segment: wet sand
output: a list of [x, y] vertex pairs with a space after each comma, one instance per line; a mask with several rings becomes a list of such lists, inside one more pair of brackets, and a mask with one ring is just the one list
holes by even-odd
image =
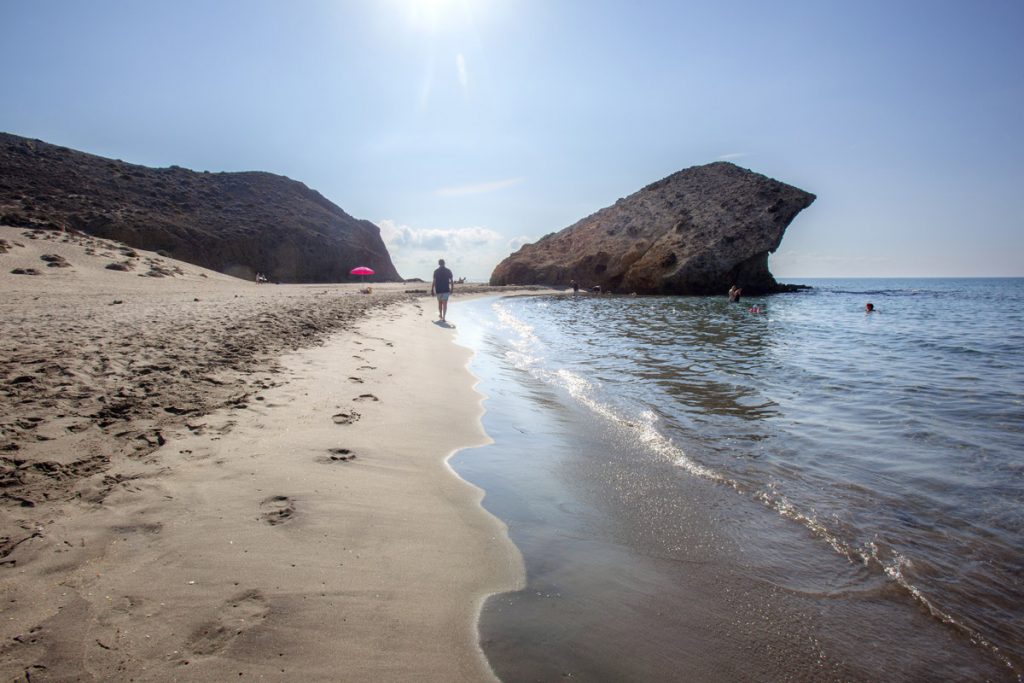
[[360, 285], [258, 286], [155, 255], [83, 237], [0, 228], [0, 524], [0, 591], [5, 607], [0, 642], [0, 671], [9, 680], [220, 680], [256, 677], [272, 680], [488, 680], [492, 675], [477, 643], [476, 616], [486, 595], [519, 587], [522, 563], [502, 524], [480, 507], [481, 491], [456, 477], [445, 461], [455, 449], [484, 443], [480, 401], [465, 366], [469, 352], [451, 343], [454, 330], [438, 325], [423, 284], [376, 286], [372, 295], [359, 294]]

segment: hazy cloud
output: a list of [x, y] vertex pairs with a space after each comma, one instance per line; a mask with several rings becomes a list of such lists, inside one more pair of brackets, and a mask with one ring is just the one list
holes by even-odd
[[396, 247], [424, 250], [458, 250], [496, 243], [501, 240], [501, 235], [493, 230], [481, 227], [455, 228], [414, 228], [385, 219], [377, 222], [382, 237], [389, 248]]
[[742, 152], [736, 152], [732, 153], [724, 154], [718, 157], [718, 160], [728, 161], [732, 161], [738, 159], [748, 156], [748, 153]]
[[859, 255], [793, 250], [781, 250], [770, 256], [769, 266], [775, 277], [834, 277], [885, 276], [894, 263], [891, 257], [884, 255]]
[[449, 267], [460, 276], [466, 276], [472, 279], [486, 279], [496, 263], [508, 255], [509, 242], [499, 233], [486, 227], [477, 226], [462, 228], [416, 228], [400, 224], [393, 220], [383, 219], [376, 222], [394, 263], [399, 272], [405, 277], [428, 277], [439, 258], [445, 258]]
[[526, 244], [532, 243], [536, 239], [526, 236], [518, 236], [508, 241], [508, 246], [510, 253], [517, 251]]

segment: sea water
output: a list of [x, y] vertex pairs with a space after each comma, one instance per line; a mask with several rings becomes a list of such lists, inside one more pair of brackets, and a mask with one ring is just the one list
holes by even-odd
[[546, 680], [569, 675], [585, 680], [819, 680], [1018, 679], [1024, 668], [1024, 280], [1020, 279], [804, 280], [812, 290], [730, 303], [723, 297], [538, 296], [483, 299], [452, 306], [460, 342], [476, 351], [471, 366], [486, 397], [484, 424], [495, 444], [459, 453], [454, 468], [486, 490], [485, 506], [507, 522], [529, 570], [527, 590], [490, 599], [481, 620], [484, 649], [505, 680]]

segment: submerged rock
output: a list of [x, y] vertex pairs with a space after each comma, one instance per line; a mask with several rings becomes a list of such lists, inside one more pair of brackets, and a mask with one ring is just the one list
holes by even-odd
[[679, 171], [560, 231], [522, 248], [497, 265], [491, 276], [490, 285], [533, 284], [568, 286], [573, 279], [584, 289], [597, 285], [606, 291], [648, 294], [723, 294], [735, 283], [748, 295], [792, 290], [791, 286], [779, 285], [769, 271], [766, 258], [779, 247], [786, 228], [799, 212], [814, 202], [815, 195], [727, 162], [718, 162]]

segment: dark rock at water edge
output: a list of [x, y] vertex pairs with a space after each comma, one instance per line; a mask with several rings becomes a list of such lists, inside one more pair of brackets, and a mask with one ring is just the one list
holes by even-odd
[[349, 282], [349, 271], [356, 266], [369, 266], [377, 272], [365, 281], [401, 281], [375, 224], [352, 217], [314, 190], [290, 178], [263, 172], [208, 173], [191, 171], [180, 167], [152, 168], [110, 159], [0, 132], [0, 224], [31, 228], [70, 229], [110, 239], [249, 280], [259, 271], [277, 282]]
[[573, 279], [584, 289], [598, 285], [605, 291], [647, 294], [725, 294], [734, 283], [743, 289], [744, 296], [793, 290], [797, 287], [778, 284], [768, 269], [767, 256], [779, 247], [786, 228], [799, 212], [814, 202], [815, 195], [727, 162], [718, 162], [679, 171], [560, 231], [523, 247], [500, 263], [491, 274], [490, 285], [533, 284], [568, 286]]

